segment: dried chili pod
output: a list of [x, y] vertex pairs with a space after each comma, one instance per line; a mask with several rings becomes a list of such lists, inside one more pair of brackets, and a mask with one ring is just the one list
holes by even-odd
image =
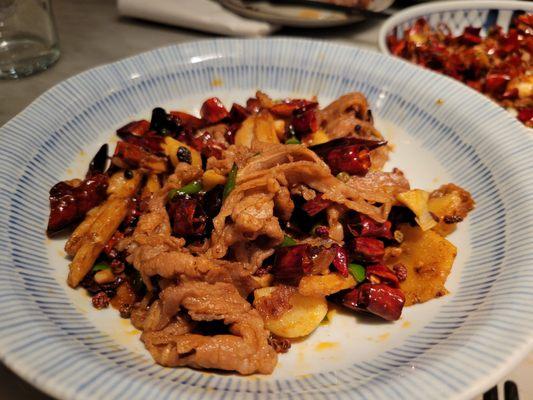
[[164, 139], [162, 136], [158, 135], [153, 132], [149, 132], [143, 136], [129, 135], [125, 135], [122, 137], [124, 142], [125, 142], [141, 147], [145, 150], [155, 154], [162, 153], [162, 146]]
[[85, 177], [90, 177], [99, 174], [104, 173], [106, 169], [108, 160], [108, 144], [103, 144], [100, 148], [91, 161], [87, 172]]
[[313, 109], [309, 109], [305, 108], [295, 110], [290, 121], [290, 125], [291, 125], [296, 135], [301, 138], [306, 135], [316, 131], [319, 127], [316, 115], [316, 111]]
[[386, 141], [380, 141], [356, 138], [340, 138], [321, 144], [309, 147], [326, 162], [332, 171], [332, 173], [336, 175], [342, 172], [354, 175], [364, 175], [371, 167], [370, 151], [386, 144]]
[[380, 240], [374, 238], [362, 237], [356, 237], [353, 242], [352, 252], [354, 253], [355, 258], [363, 262], [370, 263], [378, 263], [382, 261], [384, 254], [384, 243]]
[[318, 102], [311, 101], [304, 99], [292, 99], [284, 101], [274, 104], [269, 110], [270, 112], [279, 117], [283, 117], [287, 118], [292, 116], [295, 111], [300, 110], [304, 108], [309, 110], [314, 109], [318, 106]]
[[139, 120], [137, 121], [133, 121], [120, 128], [116, 131], [118, 136], [121, 137], [129, 135], [142, 136], [147, 133], [150, 129], [150, 122], [146, 120]]
[[381, 264], [374, 264], [366, 267], [366, 279], [371, 283], [381, 283], [386, 284], [394, 288], [399, 288], [399, 280], [396, 274], [386, 266]]
[[221, 101], [217, 97], [213, 97], [206, 100], [202, 105], [200, 112], [201, 117], [205, 122], [209, 124], [213, 124], [217, 123], [226, 118], [230, 115], [229, 113]]
[[394, 321], [400, 318], [405, 302], [405, 295], [400, 289], [394, 288], [384, 284], [376, 284], [364, 283], [345, 293], [339, 299], [341, 304], [350, 309], [360, 311], [365, 311], [378, 316], [389, 321]]
[[189, 131], [193, 131], [201, 128], [204, 124], [202, 120], [188, 113], [183, 112], [179, 111], [170, 111], [170, 117], [177, 121], [179, 121], [179, 125], [183, 126], [183, 128]]
[[336, 270], [344, 277], [348, 277], [349, 273], [348, 268], [348, 254], [345, 248], [339, 245], [335, 244], [331, 247], [335, 250], [335, 256], [332, 263]]
[[302, 209], [310, 216], [314, 216], [328, 207], [334, 203], [330, 200], [322, 198], [322, 194], [317, 194], [313, 199], [309, 200], [303, 204]]
[[392, 239], [392, 231], [391, 233], [392, 224], [389, 220], [382, 223], [377, 222], [371, 218], [363, 214], [357, 214], [345, 219], [345, 224], [350, 233], [355, 237], [361, 236], [366, 237], [371, 237], [388, 239]]
[[49, 197], [50, 205], [50, 213], [47, 230], [49, 234], [59, 231], [69, 226], [82, 220], [88, 211], [99, 204], [106, 199], [107, 195], [108, 179], [107, 175], [101, 174], [97, 174], [74, 185], [69, 182], [59, 182], [51, 188]]
[[230, 118], [233, 123], [240, 123], [246, 119], [250, 114], [248, 110], [244, 107], [236, 103], [233, 103], [232, 107], [230, 110]]
[[197, 196], [192, 196], [184, 194], [179, 194], [175, 196], [174, 201], [170, 202], [168, 211], [172, 227], [173, 233], [178, 236], [183, 236], [187, 237], [200, 236], [204, 234], [207, 223], [207, 216]]
[[274, 264], [271, 272], [272, 272], [276, 280], [282, 282], [294, 285], [297, 285], [302, 276], [311, 270], [313, 266], [312, 256], [310, 253], [311, 246], [307, 244], [295, 245], [297, 246], [279, 247], [276, 251]]

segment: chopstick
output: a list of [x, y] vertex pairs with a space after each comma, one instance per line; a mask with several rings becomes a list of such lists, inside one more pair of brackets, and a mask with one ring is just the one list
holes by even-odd
[[[518, 388], [515, 382], [511, 381], [506, 381], [504, 384], [504, 400], [519, 400]], [[499, 387], [495, 386], [483, 394], [483, 400], [499, 400], [498, 389]]]

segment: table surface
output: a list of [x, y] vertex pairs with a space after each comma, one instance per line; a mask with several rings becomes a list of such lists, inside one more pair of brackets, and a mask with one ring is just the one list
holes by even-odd
[[[114, 0], [56, 0], [52, 2], [60, 41], [61, 59], [49, 70], [24, 79], [0, 81], [0, 126], [21, 111], [39, 95], [62, 80], [93, 67], [118, 60], [144, 51], [171, 44], [212, 37], [210, 34], [126, 18], [119, 17]], [[342, 42], [376, 50], [380, 22], [366, 21], [350, 26], [332, 29], [298, 30], [284, 29], [275, 35], [316, 38]], [[46, 400], [51, 398], [20, 379], [0, 363], [0, 399]], [[505, 379], [511, 379], [518, 383], [521, 399], [533, 399], [533, 352]], [[396, 2], [396, 7], [408, 5], [408, 0]]]

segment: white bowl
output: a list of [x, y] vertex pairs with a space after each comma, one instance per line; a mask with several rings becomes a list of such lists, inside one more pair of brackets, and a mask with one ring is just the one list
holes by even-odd
[[[0, 299], [0, 358], [19, 375], [56, 398], [82, 400], [192, 399], [215, 400], [326, 399], [468, 400], [492, 386], [533, 348], [533, 138], [518, 121], [484, 97], [453, 80], [390, 57], [348, 46], [316, 41], [280, 39], [208, 40], [167, 47], [84, 72], [53, 87], [0, 129]], [[273, 375], [247, 377], [198, 371], [187, 368], [166, 369], [156, 365], [139, 340], [137, 332], [113, 310], [96, 311], [82, 290], [73, 290], [66, 285], [68, 262], [63, 251], [64, 238], [48, 239], [45, 234], [48, 211], [48, 189], [58, 180], [82, 176], [89, 160], [102, 143], [117, 137], [112, 132], [132, 119], [147, 117], [154, 106], [197, 112], [203, 98], [218, 96], [227, 104], [243, 101], [259, 87], [277, 98], [318, 95], [322, 105], [348, 91], [362, 91], [369, 99], [377, 126], [395, 147], [390, 164], [402, 169], [414, 187], [433, 188], [452, 181], [472, 191], [477, 208], [449, 239], [458, 247], [458, 256], [447, 284], [450, 295], [408, 308], [396, 323], [371, 322], [349, 315], [339, 315], [282, 356]]]

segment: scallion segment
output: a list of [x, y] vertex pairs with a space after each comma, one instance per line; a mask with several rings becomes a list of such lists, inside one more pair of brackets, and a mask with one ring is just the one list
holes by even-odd
[[224, 188], [223, 195], [223, 200], [225, 200], [233, 190], [235, 188], [238, 169], [237, 165], [233, 164], [232, 168], [228, 176], [226, 184]]
[[351, 263], [348, 265], [348, 269], [354, 278], [358, 283], [364, 281], [366, 277], [366, 272], [365, 268], [361, 265], [359, 264]]
[[283, 247], [291, 247], [297, 245], [297, 242], [291, 237], [287, 235], [285, 235], [283, 241], [280, 246]]
[[199, 181], [193, 181], [179, 189], [173, 189], [169, 191], [168, 196], [169, 200], [171, 201], [179, 194], [188, 194], [190, 195], [198, 193], [202, 190], [202, 186], [201, 181], [197, 180]]
[[287, 140], [286, 140], [285, 144], [301, 144], [300, 140], [299, 140], [295, 137], [294, 136], [292, 137]]
[[111, 267], [105, 264], [97, 264], [93, 266], [92, 271], [95, 272], [96, 272], [108, 269]]

